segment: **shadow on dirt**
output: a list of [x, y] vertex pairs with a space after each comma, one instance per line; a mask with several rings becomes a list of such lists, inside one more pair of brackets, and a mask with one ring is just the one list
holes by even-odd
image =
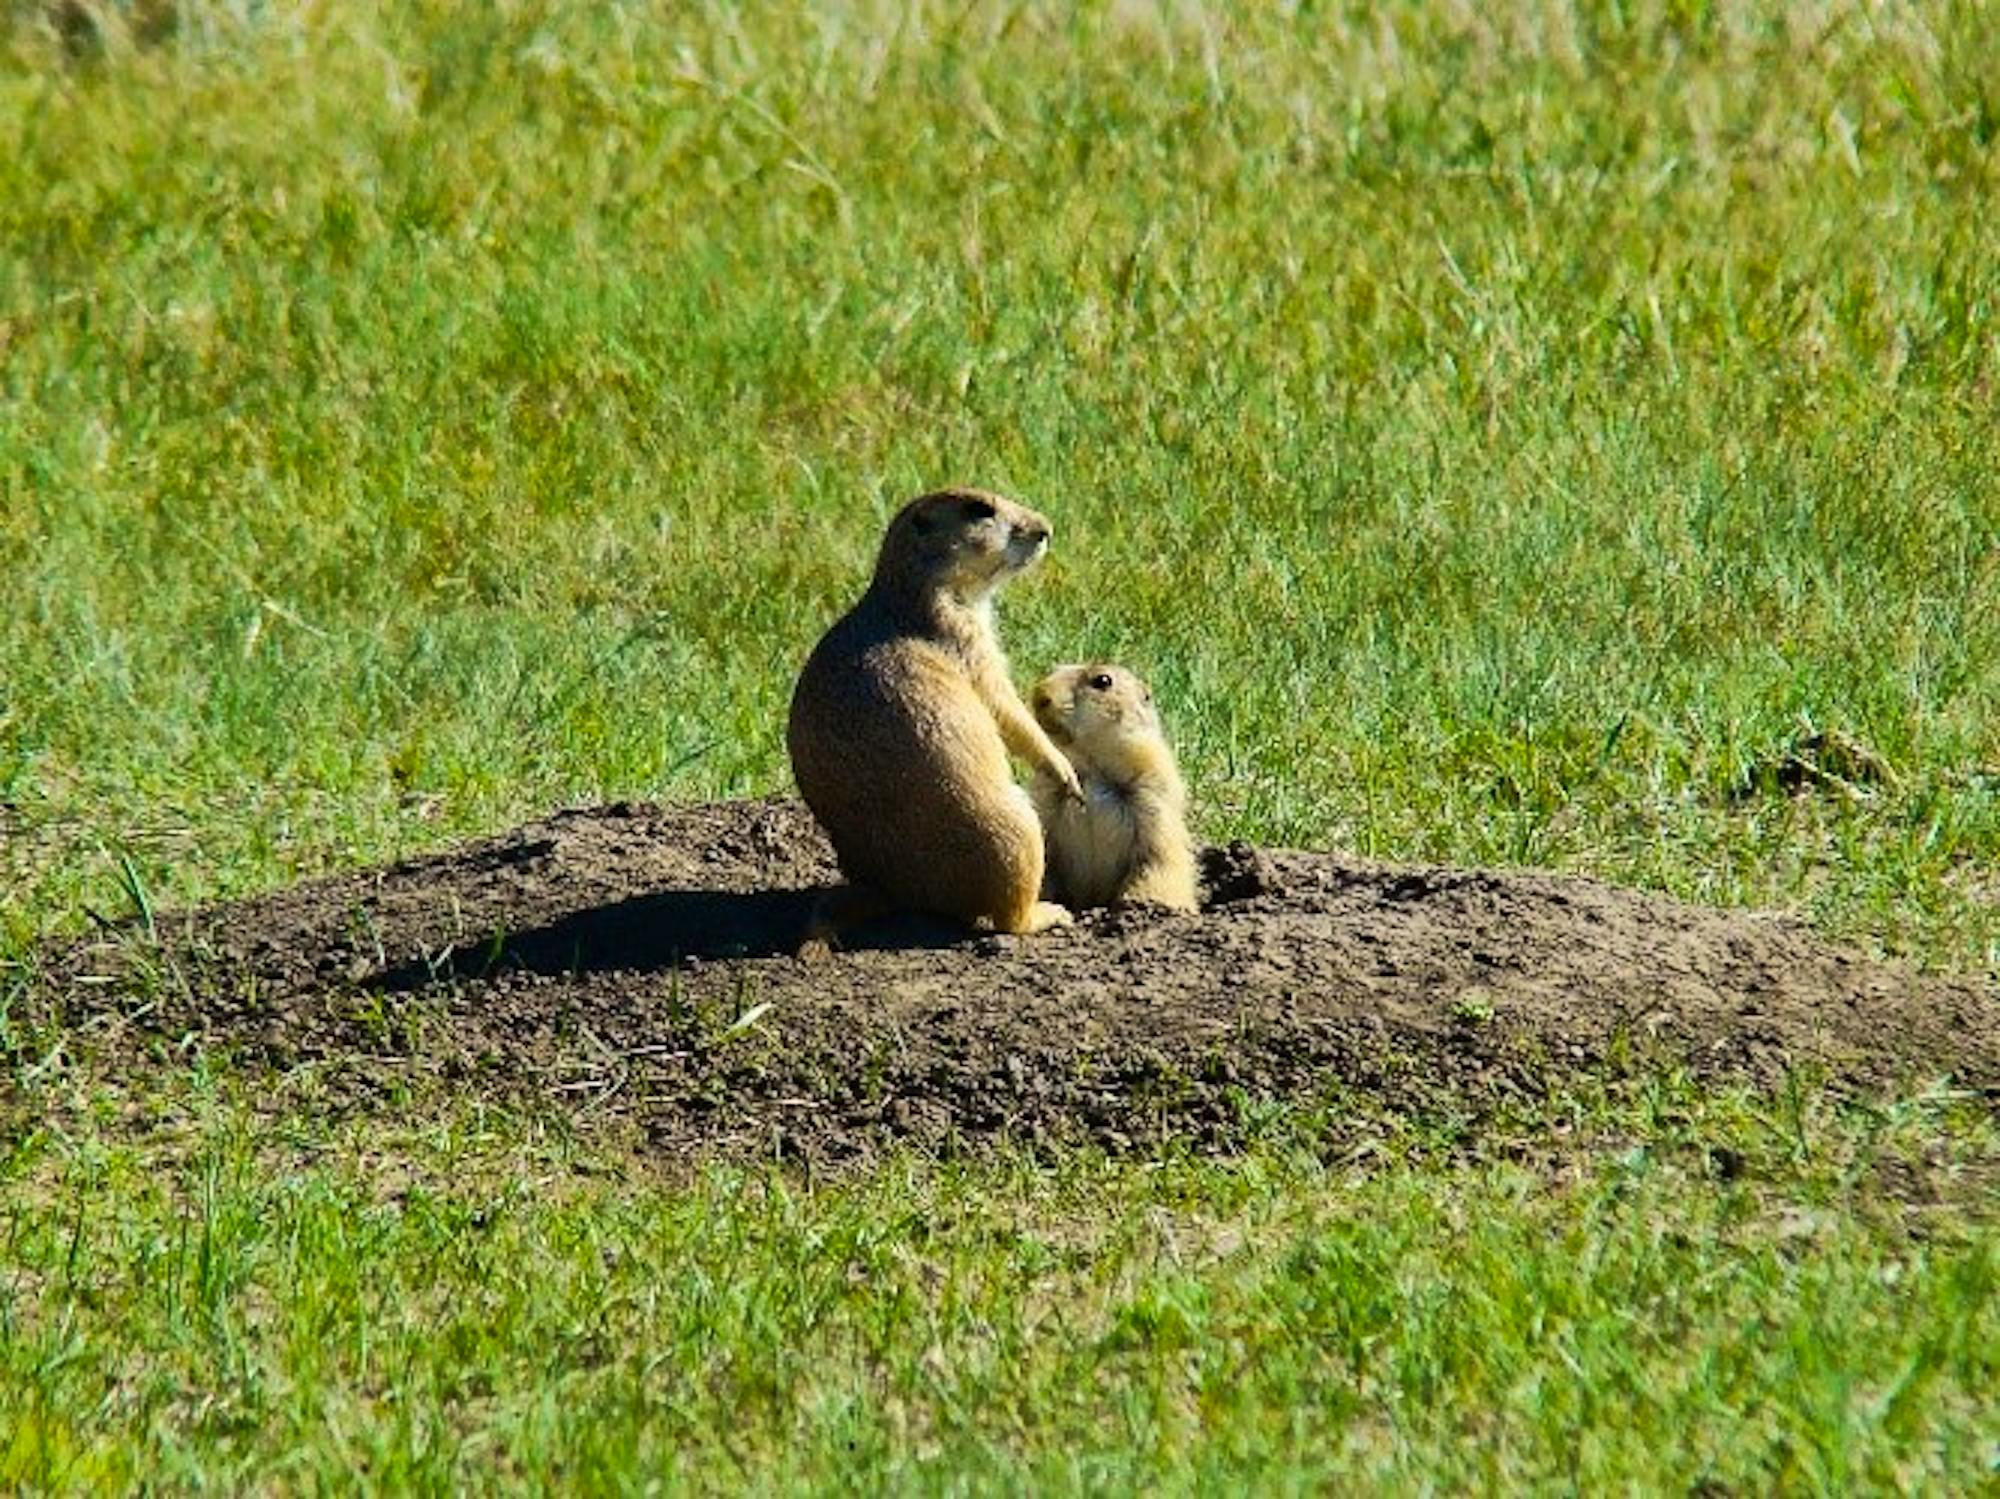
[[[794, 956], [806, 934], [817, 904], [830, 888], [744, 892], [676, 888], [618, 900], [516, 932], [497, 931], [484, 945], [462, 947], [384, 968], [363, 981], [366, 988], [408, 994], [450, 978], [480, 980], [515, 970], [562, 978], [597, 973], [666, 973], [690, 963], [778, 958]], [[845, 953], [944, 949], [974, 940], [964, 929], [940, 920], [909, 914], [876, 919], [845, 932], [838, 946]]]

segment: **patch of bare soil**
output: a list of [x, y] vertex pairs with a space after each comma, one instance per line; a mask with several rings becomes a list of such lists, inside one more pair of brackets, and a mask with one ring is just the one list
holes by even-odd
[[627, 804], [564, 813], [459, 850], [160, 921], [153, 937], [127, 930], [50, 956], [45, 989], [64, 1027], [89, 1026], [133, 1053], [170, 1058], [218, 1048], [260, 1076], [311, 1075], [328, 1095], [364, 1108], [431, 1087], [558, 1104], [677, 1153], [772, 1154], [832, 1164], [901, 1140], [934, 1147], [992, 1138], [1229, 1148], [1264, 1104], [1321, 1099], [1470, 1119], [1569, 1082], [1663, 1063], [1765, 1086], [1798, 1069], [1868, 1093], [1945, 1080], [2000, 1104], [2000, 995], [1990, 983], [1931, 977], [1829, 945], [1792, 920], [1698, 908], [1588, 880], [1530, 873], [1379, 866], [1332, 854], [1213, 849], [1205, 856], [1206, 907], [1197, 917], [1144, 908], [1095, 913], [1074, 928], [1027, 939], [978, 936], [920, 918], [893, 918], [817, 962], [791, 956], [817, 893], [836, 878], [829, 848], [799, 803], [774, 801], [674, 808]]

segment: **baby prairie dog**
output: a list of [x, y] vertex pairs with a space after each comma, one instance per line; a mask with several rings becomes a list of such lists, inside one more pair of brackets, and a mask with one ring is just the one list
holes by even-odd
[[1038, 773], [1030, 791], [1045, 830], [1051, 893], [1075, 907], [1097, 907], [1123, 901], [1148, 901], [1191, 912], [1198, 907], [1194, 850], [1186, 827], [1186, 791], [1147, 686], [1133, 673], [1109, 664], [1061, 665], [1037, 683], [1031, 695], [1038, 720], [1067, 755], [1085, 787], [1081, 802], [1065, 795], [1061, 779]]
[[1000, 495], [952, 488], [910, 501], [891, 521], [865, 595], [821, 639], [805, 666], [791, 702], [787, 743], [799, 791], [827, 833], [851, 888], [824, 905], [809, 945], [836, 926], [883, 909], [911, 906], [1010, 933], [1035, 933], [1071, 920], [1065, 908], [1042, 900], [1045, 843], [1033, 804], [1012, 776], [1010, 750], [1050, 779], [1052, 798], [1082, 795], [1074, 769], [1024, 706], [1010, 678], [991, 612], [994, 590], [1041, 559], [1052, 532], [1047, 518]]

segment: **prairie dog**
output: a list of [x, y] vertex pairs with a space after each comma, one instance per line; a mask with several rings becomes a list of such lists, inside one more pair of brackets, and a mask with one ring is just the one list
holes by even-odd
[[1050, 777], [1052, 787], [1082, 796], [1074, 770], [1024, 706], [1009, 676], [992, 615], [992, 593], [1041, 558], [1052, 531], [1046, 517], [1001, 496], [972, 489], [949, 489], [918, 497], [896, 514], [884, 537], [871, 583], [858, 603], [827, 631], [809, 658], [793, 692], [787, 746], [800, 792], [830, 838], [850, 888], [822, 909], [848, 920], [877, 909], [914, 906], [1008, 933], [1033, 933], [1070, 921], [1068, 910], [1042, 900], [1044, 841], [1034, 807], [1011, 773], [1010, 750]]
[[1057, 666], [1033, 688], [1032, 699], [1038, 720], [1071, 760], [1086, 793], [1080, 802], [1065, 795], [1061, 780], [1038, 773], [1030, 792], [1045, 829], [1051, 893], [1075, 907], [1094, 907], [1122, 901], [1148, 901], [1191, 912], [1198, 908], [1194, 850], [1186, 827], [1186, 791], [1148, 688], [1135, 674], [1107, 663]]

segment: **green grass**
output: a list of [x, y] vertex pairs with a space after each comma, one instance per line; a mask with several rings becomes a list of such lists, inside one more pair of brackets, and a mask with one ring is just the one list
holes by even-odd
[[[395, 1139], [398, 1169], [384, 1173], [382, 1136], [307, 1129], [277, 1140], [222, 1100], [199, 1104], [171, 1154], [50, 1139], [12, 1154], [0, 1305], [0, 1377], [12, 1428], [0, 1441], [0, 1480], [89, 1489], [135, 1483], [474, 1489], [533, 1477], [589, 1492], [637, 1487], [647, 1475], [686, 1487], [1055, 1490], [1156, 1487], [1293, 1491], [1337, 1485], [1753, 1491], [1976, 1487], [2000, 1474], [2000, 1243], [1954, 1211], [1896, 1212], [1874, 1189], [1886, 1169], [1915, 1162], [1947, 1188], [1969, 1159], [1934, 1155], [1941, 1103], [1836, 1120], [1807, 1094], [1790, 1110], [1666, 1089], [1578, 1105], [1584, 1129], [1647, 1137], [1584, 1168], [1446, 1156], [1421, 1137], [1390, 1138], [1370, 1171], [1271, 1146], [1227, 1168], [1182, 1161], [886, 1165], [860, 1184], [813, 1188], [772, 1173], [709, 1173], [683, 1186], [588, 1173], [570, 1145], [477, 1117]], [[1992, 1167], [1991, 1121], [1960, 1123]]]
[[[855, 589], [891, 507], [953, 478], [1016, 491], [1055, 518], [1054, 558], [1002, 608], [1017, 672], [1088, 653], [1127, 661], [1159, 689], [1209, 835], [1336, 845], [1384, 857], [1561, 866], [1707, 901], [1798, 909], [1827, 932], [1965, 971], [2000, 963], [2000, 32], [1990, 5], [1727, 0], [1272, 6], [1020, 3], [171, 5], [172, 35], [57, 42], [34, 0], [0, 2], [0, 960], [104, 915], [243, 893], [449, 841], [573, 800], [733, 795], [787, 786], [779, 726], [793, 666]], [[1809, 1143], [1749, 1185], [1715, 1182], [1658, 1117], [1626, 1118], [1634, 1155], [1579, 1148], [1571, 1177], [1403, 1155], [1349, 1176], [1270, 1150], [1237, 1164], [898, 1166], [836, 1190], [747, 1178], [604, 1186], [611, 1148], [568, 1144], [468, 1188], [460, 1162], [543, 1147], [378, 1133], [329, 1163], [265, 1138], [193, 1086], [119, 1105], [181, 1123], [159, 1136], [61, 1100], [105, 1083], [16, 1068], [0, 1262], [0, 1483], [338, 1481], [356, 1463], [391, 1485], [629, 1476], [636, 1461], [706, 1482], [1303, 1484], [1864, 1487], [1992, 1481], [1997, 1325], [1989, 1175], [1969, 1170], [1919, 1235], [1869, 1174], [1826, 1176], [1877, 1124], [1841, 1113], [1787, 1134], [1715, 1103], [1703, 1136], [1753, 1154]], [[1866, 796], [1785, 796], [1758, 775], [1814, 728], [1852, 735], [1895, 770]], [[1924, 1107], [1897, 1124], [1915, 1152], [1992, 1159], [1989, 1123]]]
[[[2000, 755], [2000, 459], [1994, 40], [1982, 6], [1509, 7], [1490, 24], [1426, 5], [1232, 21], [1219, 8], [820, 6], [810, 10], [526, 5], [271, 8], [258, 23], [189, 25], [178, 43], [66, 62], [19, 21], [0, 86], [0, 588], [0, 790], [13, 818], [0, 916], [16, 940], [116, 895], [121, 852], [166, 902], [244, 891], [586, 798], [739, 793], [787, 785], [779, 728], [792, 665], [854, 590], [891, 505], [951, 476], [1018, 490], [1056, 518], [1056, 560], [1006, 611], [1018, 667], [1105, 653], [1158, 678], [1210, 833], [1341, 844], [1385, 856], [1566, 865], [1712, 900], [1800, 906], [1832, 927], [1955, 964], [1993, 962]], [[1811, 721], [1860, 736], [1905, 774], [1900, 791], [1863, 808], [1731, 803], [1729, 790]]]

